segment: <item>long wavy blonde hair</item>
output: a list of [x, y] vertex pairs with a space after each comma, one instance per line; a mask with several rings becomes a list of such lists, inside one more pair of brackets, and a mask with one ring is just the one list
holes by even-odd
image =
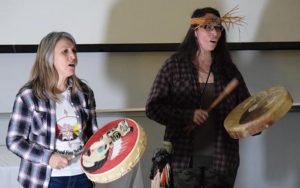
[[[33, 94], [39, 99], [44, 100], [50, 99], [55, 101], [59, 101], [59, 97], [55, 92], [58, 81], [58, 73], [54, 66], [54, 49], [58, 41], [62, 39], [67, 39], [71, 41], [76, 47], [76, 42], [72, 35], [66, 32], [51, 32], [42, 39], [38, 47], [35, 61], [31, 71], [30, 80], [25, 84], [24, 88], [30, 88], [33, 90]], [[72, 77], [73, 82], [72, 91], [78, 90], [82, 90], [80, 84], [81, 80], [74, 74]]]

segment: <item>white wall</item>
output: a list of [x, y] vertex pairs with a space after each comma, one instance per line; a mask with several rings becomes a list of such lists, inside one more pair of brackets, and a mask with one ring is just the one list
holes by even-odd
[[[79, 63], [77, 69], [77, 73], [81, 78], [85, 79], [94, 90], [98, 109], [144, 108], [147, 96], [155, 76], [159, 68], [164, 61], [170, 54], [169, 52], [151, 52], [147, 53], [78, 53]], [[290, 91], [295, 103], [300, 103], [300, 98], [299, 77], [298, 70], [300, 70], [300, 51], [232, 51], [234, 60], [243, 74], [251, 92], [255, 93], [273, 86], [278, 85], [284, 86]], [[0, 62], [1, 66], [0, 73], [1, 86], [0, 101], [0, 112], [10, 112], [15, 95], [20, 87], [27, 81], [34, 59], [35, 54], [0, 54]]]
[[300, 4], [300, 0], [237, 0], [190, 0], [186, 1], [180, 0], [97, 0], [80, 1], [60, 0], [45, 1], [31, 0], [22, 1], [20, 0], [0, 0], [0, 44], [37, 44], [44, 35], [53, 30], [64, 30], [73, 34], [79, 43], [157, 43], [180, 42], [187, 29], [192, 11], [198, 7], [210, 6], [217, 7], [222, 15], [237, 5], [240, 7], [238, 14], [245, 17], [246, 24], [242, 27], [231, 30], [228, 38], [230, 42], [280, 41], [300, 41], [300, 27], [297, 20], [300, 16], [299, 8]]
[[[180, 42], [185, 34], [191, 12], [194, 8], [210, 5], [214, 5], [224, 13], [239, 3], [241, 14], [246, 16], [248, 24], [242, 29], [240, 33], [236, 30], [230, 30], [229, 41], [300, 41], [300, 25], [296, 24], [300, 14], [300, 0], [258, 0], [252, 1], [242, 0], [238, 1], [230, 0], [219, 1], [209, 0], [198, 1], [194, 0], [187, 1], [177, 0], [155, 0], [151, 1], [133, 0], [69, 1], [65, 0], [46, 2], [30, 0], [25, 1], [9, 0], [0, 0], [0, 44], [37, 44], [44, 35], [53, 30], [65, 30], [73, 34], [79, 43], [107, 43]], [[94, 90], [98, 109], [122, 109], [143, 108], [154, 77], [162, 63], [171, 53], [150, 52], [148, 53], [78, 53], [79, 62], [77, 73], [81, 78], [85, 79]], [[293, 188], [300, 187], [299, 177], [300, 177], [299, 149], [300, 140], [296, 134], [300, 132], [299, 119], [299, 112], [290, 112], [274, 125], [265, 131], [260, 136], [241, 139], [241, 164], [235, 188], [280, 188], [284, 187]], [[296, 104], [300, 102], [299, 74], [300, 66], [300, 53], [298, 49], [294, 51], [233, 51], [233, 57], [241, 71], [251, 92], [255, 93], [275, 85], [284, 85], [290, 92]], [[3, 145], [7, 126], [8, 119], [16, 92], [28, 78], [35, 54], [0, 54], [0, 115], [4, 117], [0, 119], [0, 145]], [[146, 151], [141, 161], [145, 187], [149, 187], [148, 177], [153, 149], [160, 146], [163, 132], [163, 127], [145, 117], [143, 113], [136, 115], [130, 113], [125, 115], [136, 120], [144, 127], [149, 138]], [[107, 121], [125, 114], [99, 115], [99, 124], [102, 125]]]
[[[114, 109], [117, 113], [110, 113], [106, 115], [99, 114], [99, 125], [101, 126], [108, 121], [121, 116], [130, 117], [134, 119], [142, 125], [146, 131], [148, 138], [148, 143], [146, 151], [141, 161], [142, 171], [144, 179], [145, 188], [149, 188], [149, 179], [148, 179], [152, 155], [155, 148], [161, 146], [161, 142], [164, 129], [156, 123], [146, 118], [143, 112], [136, 115], [130, 113], [125, 115], [118, 113], [118, 109], [126, 109], [143, 108], [149, 91], [155, 75], [165, 58], [171, 54], [168, 53], [79, 53], [79, 65], [76, 71], [80, 77], [86, 79], [90, 86], [94, 89], [98, 110]], [[300, 185], [299, 179], [300, 175], [299, 150], [300, 139], [297, 135], [300, 131], [299, 123], [300, 119], [299, 112], [290, 112], [283, 118], [265, 131], [260, 136], [247, 138], [241, 140], [241, 165], [237, 179], [236, 188], [251, 188], [255, 187], [268, 188], [280, 188], [285, 187], [294, 188], [298, 188]], [[300, 102], [299, 79], [298, 69], [300, 71], [300, 51], [234, 51], [233, 57], [241, 71], [252, 94], [276, 85], [281, 85], [286, 87], [290, 92], [295, 102]], [[1, 131], [0, 142], [3, 146], [9, 113], [11, 110], [15, 94], [19, 88], [27, 79], [32, 63], [34, 54], [0, 54], [0, 60], [2, 67], [0, 70], [1, 89], [0, 98], [0, 111], [2, 115], [7, 117], [0, 121], [0, 127]]]
[[[240, 150], [241, 162], [235, 186], [235, 188], [299, 188], [300, 184], [299, 177], [300, 173], [299, 152], [299, 138], [298, 134], [300, 130], [299, 124], [300, 120], [299, 112], [290, 112], [279, 121], [263, 132], [260, 136], [243, 138], [240, 142]], [[114, 188], [120, 187], [127, 188], [132, 188], [134, 187], [127, 186], [137, 182], [141, 183], [145, 186], [133, 186], [136, 188], [150, 188], [150, 183], [149, 176], [151, 165], [151, 160], [153, 152], [156, 148], [161, 147], [161, 142], [163, 138], [164, 127], [146, 118], [142, 112], [137, 113], [110, 113], [104, 114], [100, 113], [98, 120], [99, 125], [103, 125], [110, 121], [120, 117], [126, 117], [131, 118], [138, 122], [145, 130], [147, 137], [147, 146], [144, 154], [140, 161], [139, 166], [140, 173], [136, 173], [136, 168], [127, 175], [109, 184], [98, 185], [97, 187]], [[5, 140], [6, 126], [8, 122], [8, 115], [0, 114], [0, 148], [4, 147]], [[12, 185], [16, 185], [17, 169], [18, 163], [12, 166], [12, 157], [9, 162], [3, 163], [9, 165], [7, 168], [7, 173], [11, 173], [16, 179], [11, 179]], [[137, 177], [135, 178], [129, 179], [132, 177]]]

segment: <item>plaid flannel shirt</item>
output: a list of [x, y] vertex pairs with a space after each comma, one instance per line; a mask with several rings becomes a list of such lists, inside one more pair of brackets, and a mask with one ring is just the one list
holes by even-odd
[[[48, 187], [52, 169], [48, 163], [51, 156], [54, 150], [56, 137], [55, 132], [56, 118], [55, 101], [49, 100], [45, 101], [37, 99], [33, 94], [31, 89], [26, 89], [16, 95], [12, 114], [9, 122], [8, 131], [6, 139], [6, 143], [9, 150], [10, 150], [21, 158], [21, 162], [18, 176], [18, 180], [22, 186], [34, 188], [44, 188]], [[85, 144], [88, 139], [97, 129], [97, 125], [95, 107], [96, 106], [93, 91], [83, 83], [87, 91], [71, 93], [71, 102], [78, 117], [79, 122], [81, 122], [83, 133], [80, 135]], [[68, 84], [70, 90], [73, 82], [70, 78]]]
[[[195, 110], [200, 107], [200, 97], [201, 93], [197, 70], [193, 63], [186, 63], [168, 59], [157, 74], [150, 92], [146, 107], [146, 115], [151, 119], [161, 124], [166, 126], [164, 139], [172, 142], [173, 151], [172, 156], [172, 165], [173, 169], [181, 169], [188, 168], [191, 162], [193, 142], [191, 137], [186, 135], [183, 129], [186, 126], [193, 123], [193, 115]], [[213, 166], [216, 171], [224, 174], [232, 170], [237, 170], [239, 163], [239, 145], [238, 140], [231, 139], [230, 137], [224, 128], [223, 122], [229, 112], [241, 102], [250, 96], [249, 92], [241, 75], [235, 65], [231, 63], [229, 66], [233, 69], [236, 75], [230, 75], [233, 77], [237, 77], [240, 82], [239, 86], [218, 105], [213, 111], [217, 129], [217, 135], [215, 144]], [[230, 80], [226, 79], [222, 74], [222, 70], [212, 69], [212, 73], [214, 74], [215, 96], [217, 97]]]

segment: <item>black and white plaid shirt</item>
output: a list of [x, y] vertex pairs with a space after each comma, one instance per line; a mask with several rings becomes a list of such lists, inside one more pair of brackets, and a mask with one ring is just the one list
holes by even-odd
[[[197, 70], [195, 66], [192, 62], [188, 63], [180, 62], [170, 59], [168, 59], [158, 72], [150, 92], [146, 107], [146, 115], [151, 119], [161, 124], [166, 126], [164, 139], [171, 141], [173, 146], [172, 163], [173, 169], [181, 169], [188, 168], [191, 161], [193, 144], [191, 136], [187, 136], [182, 128], [193, 123], [193, 117], [194, 111], [200, 107], [200, 97], [201, 93]], [[223, 122], [229, 112], [237, 105], [250, 96], [249, 92], [240, 73], [234, 64], [228, 64], [236, 75], [229, 75], [230, 78], [237, 77], [240, 82], [239, 86], [218, 105], [213, 112], [218, 119], [215, 119], [217, 130], [217, 139], [215, 143], [214, 158], [213, 168], [220, 173], [226, 173], [230, 170], [236, 170], [239, 165], [239, 145], [238, 140], [231, 139], [223, 126]], [[215, 97], [217, 96], [229, 82], [228, 75], [224, 76], [223, 70], [211, 69], [214, 76]]]
[[[6, 140], [8, 149], [10, 150], [21, 158], [20, 170], [19, 171], [18, 180], [23, 187], [44, 188], [48, 187], [52, 169], [48, 163], [51, 156], [55, 149], [56, 123], [56, 118], [55, 101], [49, 100], [40, 100], [34, 96], [32, 89], [28, 88], [17, 94], [14, 104], [13, 111], [9, 122]], [[96, 107], [93, 91], [83, 83], [81, 83], [84, 88], [88, 88], [84, 91], [79, 91], [72, 93], [71, 102], [73, 103], [76, 113], [82, 126], [83, 134], [79, 134], [81, 138], [85, 143], [91, 135], [98, 130], [95, 107]], [[68, 89], [71, 89], [72, 81], [73, 80], [69, 79]]]

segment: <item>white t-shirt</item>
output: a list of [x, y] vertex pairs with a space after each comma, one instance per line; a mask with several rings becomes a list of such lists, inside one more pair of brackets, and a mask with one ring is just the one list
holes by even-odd
[[71, 104], [70, 99], [70, 95], [68, 90], [62, 93], [62, 100], [56, 103], [56, 121], [57, 119], [56, 128], [56, 140], [55, 151], [58, 153], [78, 156], [69, 161], [69, 165], [64, 168], [60, 169], [53, 169], [51, 176], [69, 176], [76, 175], [84, 173], [83, 172], [80, 167], [80, 154], [84, 144], [83, 143], [80, 138], [81, 131], [81, 125], [78, 121], [78, 119], [74, 109]]

